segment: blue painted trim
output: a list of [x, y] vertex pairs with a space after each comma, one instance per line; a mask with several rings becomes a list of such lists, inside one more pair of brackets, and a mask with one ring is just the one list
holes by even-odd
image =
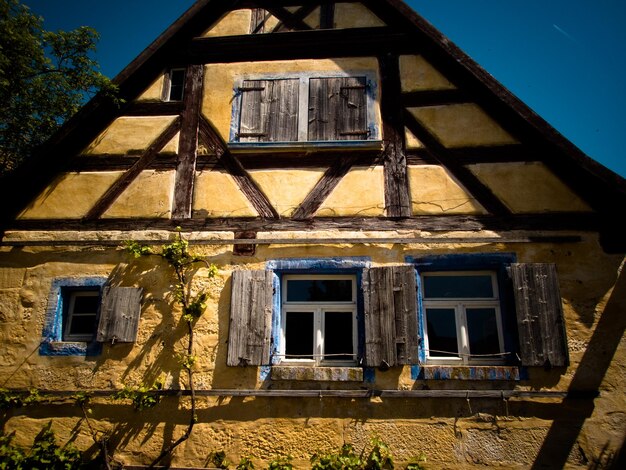
[[423, 370], [421, 366], [422, 365], [412, 365], [410, 371], [412, 380], [423, 380]]
[[[353, 257], [341, 258], [336, 257], [332, 258], [295, 258], [270, 260], [266, 262], [266, 270], [273, 270], [272, 330], [271, 337], [270, 364], [275, 365], [280, 363], [279, 353], [282, 349], [281, 338], [281, 298], [282, 276], [286, 274], [352, 274], [356, 276], [357, 290], [357, 328], [358, 342], [357, 351], [358, 357], [362, 358], [364, 354], [365, 333], [364, 328], [364, 301], [362, 287], [362, 270], [371, 266], [371, 259], [367, 257]], [[266, 380], [269, 376], [269, 371], [261, 366], [260, 371], [260, 380]]]
[[[425, 364], [426, 358], [423, 340], [425, 328], [423, 323], [424, 315], [420, 273], [424, 272], [441, 271], [488, 270], [496, 271], [497, 277], [502, 318], [502, 324], [504, 335], [504, 346], [506, 351], [518, 353], [517, 326], [511, 282], [507, 270], [509, 266], [517, 261], [517, 254], [508, 252], [498, 253], [463, 253], [417, 256], [406, 256], [405, 261], [416, 266], [418, 287], [418, 324], [420, 337], [419, 352], [420, 363]], [[514, 354], [507, 359], [507, 364], [512, 365], [517, 364], [517, 359]]]
[[365, 367], [363, 373], [363, 379], [365, 383], [374, 383], [375, 381], [375, 375], [376, 373], [375, 368], [369, 367]]
[[309, 258], [283, 259], [271, 260], [266, 263], [266, 269], [279, 272], [288, 271], [292, 274], [296, 274], [300, 272], [310, 272], [315, 271], [315, 273], [336, 272], [339, 270], [345, 270], [355, 272], [371, 266], [371, 259], [368, 257], [349, 257], [345, 258], [335, 257], [333, 258]]
[[89, 290], [97, 288], [100, 293], [108, 278], [100, 277], [87, 277], [83, 278], [57, 278], [52, 281], [51, 290], [49, 295], [42, 334], [42, 339], [39, 349], [39, 355], [46, 356], [90, 356], [100, 354], [103, 346], [95, 341], [87, 342], [64, 342], [62, 338], [64, 314], [67, 308], [66, 301], [71, 292], [77, 290]]

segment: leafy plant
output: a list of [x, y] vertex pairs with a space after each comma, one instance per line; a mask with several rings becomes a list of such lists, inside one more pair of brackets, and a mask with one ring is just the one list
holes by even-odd
[[10, 391], [5, 389], [0, 389], [0, 409], [7, 409], [12, 408], [19, 407], [23, 405], [23, 400], [21, 395]]
[[240, 460], [239, 464], [236, 466], [236, 470], [253, 470], [256, 468], [255, 467], [252, 461], [249, 457], [242, 457]]
[[30, 450], [26, 451], [14, 445], [13, 441], [15, 434], [14, 432], [8, 435], [0, 434], [0, 468], [8, 470], [47, 469], [45, 470], [72, 470], [80, 468], [82, 457], [81, 452], [70, 444], [68, 444], [62, 447], [57, 444], [54, 433], [51, 428], [52, 421], [45, 425], [36, 437]]
[[311, 458], [312, 470], [358, 470], [363, 468], [363, 463], [360, 457], [355, 454], [353, 446], [350, 444], [344, 444], [339, 452], [335, 453], [331, 453], [320, 455], [315, 453]]
[[269, 463], [267, 470], [293, 470], [293, 465], [291, 464], [292, 456], [278, 456]]
[[157, 392], [162, 389], [162, 382], [157, 381], [150, 386], [143, 384], [135, 388], [128, 386], [126, 386], [121, 390], [115, 393], [112, 397], [114, 399], [130, 399], [135, 410], [139, 411], [156, 406], [160, 400], [160, 396]]
[[221, 469], [227, 469], [231, 463], [227, 459], [224, 451], [218, 451], [216, 452], [212, 452], [209, 456], [210, 461], [216, 468]]
[[371, 438], [372, 447], [365, 463], [365, 469], [370, 470], [392, 470], [394, 466], [391, 452], [388, 446], [378, 437]]
[[140, 244], [136, 241], [130, 240], [125, 242], [125, 250], [135, 258], [139, 258], [139, 257], [148, 255], [153, 253], [151, 248], [149, 246]]

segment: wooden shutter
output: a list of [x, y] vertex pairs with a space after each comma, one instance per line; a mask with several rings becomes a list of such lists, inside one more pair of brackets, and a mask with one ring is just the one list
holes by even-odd
[[99, 342], [131, 343], [136, 341], [141, 309], [141, 303], [143, 290], [141, 288], [127, 287], [105, 287], [101, 304], [100, 315], [96, 339]]
[[273, 288], [272, 281], [272, 271], [234, 271], [232, 278], [230, 321], [227, 364], [230, 366], [267, 365], [270, 359], [270, 348]]
[[555, 264], [511, 264], [511, 273], [514, 289], [521, 357], [521, 363], [525, 366], [552, 366], [557, 367], [566, 366], [569, 362], [559, 286], [556, 268]]
[[297, 141], [298, 131], [299, 79], [279, 79], [277, 80], [245, 80], [239, 90], [242, 94], [240, 124], [238, 136], [240, 142], [268, 142]]
[[416, 295], [417, 291], [415, 270], [413, 266], [407, 265], [364, 269], [363, 284], [365, 311], [365, 365], [370, 367], [389, 366], [404, 364], [416, 364], [418, 360], [417, 305]]
[[367, 118], [367, 82], [365, 77], [345, 77], [341, 78], [310, 78], [309, 99], [309, 114], [308, 139], [312, 141], [325, 140], [365, 140], [369, 137]]

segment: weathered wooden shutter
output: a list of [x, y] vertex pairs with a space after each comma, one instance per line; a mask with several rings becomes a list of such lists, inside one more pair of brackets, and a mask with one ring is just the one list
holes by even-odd
[[278, 79], [276, 80], [245, 80], [239, 91], [242, 95], [240, 122], [238, 137], [240, 142], [266, 142], [297, 141], [298, 131], [299, 79]]
[[136, 341], [141, 309], [141, 303], [143, 290], [141, 288], [127, 287], [105, 287], [101, 303], [100, 316], [97, 332], [96, 340], [100, 342], [131, 343]]
[[341, 78], [310, 78], [309, 99], [308, 139], [312, 141], [325, 140], [366, 140], [369, 135], [367, 119], [367, 82], [365, 77], [345, 77]]
[[232, 278], [230, 321], [227, 364], [231, 366], [262, 365], [269, 364], [270, 356], [270, 348], [273, 288], [272, 283], [272, 271], [234, 271]]
[[404, 364], [416, 364], [418, 359], [417, 296], [416, 275], [413, 265], [382, 267], [365, 269], [363, 275], [363, 284], [365, 311], [365, 365], [370, 367], [389, 366]]
[[558, 367], [568, 365], [568, 355], [565, 330], [557, 272], [555, 264], [511, 264], [511, 273], [514, 289], [521, 357], [521, 363], [525, 366], [551, 366]]

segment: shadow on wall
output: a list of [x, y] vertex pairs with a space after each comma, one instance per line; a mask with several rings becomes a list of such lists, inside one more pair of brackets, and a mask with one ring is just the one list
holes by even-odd
[[[599, 389], [607, 374], [626, 329], [626, 266], [623, 262], [614, 288], [574, 375], [569, 388], [569, 392], [574, 393], [578, 391], [595, 391]], [[544, 468], [563, 468], [582, 431], [586, 421], [590, 418], [595, 408], [594, 400], [578, 401], [578, 405], [567, 399], [560, 405], [553, 405], [571, 408], [568, 414], [559, 413], [553, 422], [532, 467], [533, 470]], [[615, 383], [615, 393], [623, 393], [623, 383]], [[592, 460], [600, 456], [588, 455], [588, 459]], [[596, 433], [602, 434], [608, 430], [597, 430]], [[623, 447], [620, 453], [622, 461], [624, 452]], [[589, 428], [596, 425], [590, 423]], [[602, 400], [601, 396], [597, 401]]]

